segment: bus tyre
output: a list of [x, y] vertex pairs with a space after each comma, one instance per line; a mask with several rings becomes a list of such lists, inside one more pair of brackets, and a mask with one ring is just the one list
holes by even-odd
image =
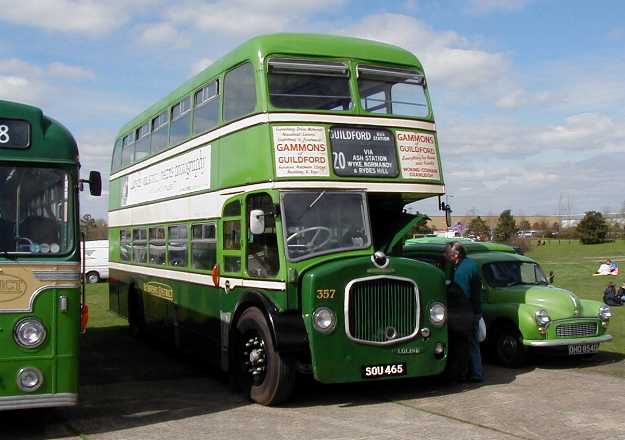
[[295, 379], [295, 371], [292, 360], [275, 351], [273, 340], [264, 315], [257, 307], [250, 307], [243, 312], [237, 323], [237, 349], [236, 358], [239, 382], [245, 392], [249, 391], [250, 399], [262, 405], [275, 405], [288, 399], [293, 391]]
[[86, 273], [86, 279], [89, 284], [95, 284], [99, 282], [100, 280], [99, 274], [97, 272], [93, 271]]
[[129, 288], [128, 303], [128, 313], [129, 331], [132, 337], [139, 338], [144, 334], [145, 328], [145, 322], [143, 305], [143, 301], [139, 291], [133, 287]]
[[504, 326], [497, 331], [495, 346], [497, 359], [503, 366], [512, 368], [521, 366], [524, 363], [526, 355], [526, 350], [523, 344], [520, 332], [512, 326]]

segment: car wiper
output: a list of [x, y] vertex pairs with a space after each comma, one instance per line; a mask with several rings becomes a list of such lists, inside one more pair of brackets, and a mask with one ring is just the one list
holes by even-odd
[[507, 284], [506, 283], [506, 287], [510, 287], [521, 284], [525, 284], [521, 281], [513, 281], [511, 282]]

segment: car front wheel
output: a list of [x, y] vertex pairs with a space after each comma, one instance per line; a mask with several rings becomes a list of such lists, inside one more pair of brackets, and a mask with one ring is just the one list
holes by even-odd
[[522, 365], [525, 361], [526, 351], [522, 341], [522, 337], [519, 331], [511, 326], [507, 326], [498, 331], [496, 342], [496, 352], [498, 361], [504, 366], [509, 367], [517, 367]]

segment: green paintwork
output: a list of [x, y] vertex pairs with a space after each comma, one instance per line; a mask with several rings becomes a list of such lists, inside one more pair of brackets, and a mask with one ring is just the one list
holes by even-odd
[[[406, 361], [409, 377], [440, 374], [445, 366], [445, 360], [436, 360], [433, 355], [434, 345], [438, 342], [447, 342], [447, 327], [434, 327], [429, 320], [429, 306], [434, 302], [445, 302], [444, 291], [440, 289], [444, 281], [444, 274], [423, 263], [415, 266], [411, 261], [401, 258], [391, 258], [388, 268], [381, 270], [372, 269], [372, 265], [369, 257], [359, 257], [329, 262], [307, 271], [303, 276], [302, 287], [302, 312], [309, 337], [315, 378], [322, 382], [352, 382], [362, 380], [360, 366], [370, 364], [388, 364]], [[345, 285], [352, 280], [363, 276], [396, 275], [415, 280], [420, 290], [420, 328], [429, 327], [432, 333], [428, 339], [418, 336], [406, 342], [384, 347], [373, 346], [355, 342], [347, 338], [345, 331], [345, 316], [341, 312], [344, 306]], [[328, 335], [315, 331], [312, 324], [312, 312], [321, 305], [336, 310], [338, 319], [335, 331]], [[336, 296], [332, 299], [317, 299], [314, 293], [317, 289], [336, 288]], [[398, 349], [407, 350], [419, 350], [418, 354], [405, 355], [396, 353]]]
[[[80, 295], [78, 289], [58, 289], [46, 289], [36, 297], [33, 312], [11, 313], [0, 313], [0, 346], [2, 350], [0, 357], [0, 397], [9, 396], [57, 393], [78, 393], [79, 336], [80, 306]], [[47, 331], [47, 338], [43, 345], [34, 349], [26, 349], [17, 345], [13, 338], [13, 329], [16, 323], [21, 319], [30, 316], [36, 316], [42, 321]], [[18, 389], [16, 383], [16, 375], [18, 370], [25, 367], [35, 367], [40, 369], [44, 376], [44, 384], [40, 389], [32, 393], [26, 393]], [[66, 296], [68, 300], [68, 311], [62, 314], [58, 307], [58, 300], [59, 296]]]
[[[78, 394], [80, 315], [81, 303], [79, 288], [64, 288], [57, 287], [43, 289], [35, 298], [31, 312], [10, 312], [0, 311], [0, 398], [47, 394]], [[78, 218], [78, 151], [76, 143], [69, 131], [55, 120], [48, 117], [38, 108], [13, 102], [0, 101], [0, 117], [27, 120], [31, 125], [31, 147], [23, 150], [11, 149], [0, 149], [0, 161], [7, 164], [16, 163], [32, 163], [33, 165], [52, 164], [65, 168], [70, 176], [69, 206], [70, 224], [74, 231], [74, 243], [79, 243]], [[18, 346], [12, 337], [15, 323], [27, 316], [37, 316], [44, 324], [47, 331], [47, 338], [43, 345], [34, 349], [25, 349]], [[39, 256], [34, 257], [20, 256], [10, 259], [0, 256], [0, 268], [16, 264], [30, 265], [34, 263], [54, 264], [59, 263], [78, 263], [81, 257], [75, 246], [67, 255], [59, 255], [47, 257]], [[26, 367], [36, 367], [43, 372], [44, 382], [40, 389], [31, 393], [25, 393], [17, 388], [16, 379], [17, 370]], [[68, 299], [68, 310], [62, 313], [58, 306], [61, 295]]]
[[279, 33], [252, 38], [221, 58], [147, 109], [122, 127], [117, 134], [120, 137], [135, 129], [161, 112], [168, 109], [183, 97], [188, 95], [214, 79], [223, 78], [223, 73], [245, 61], [252, 63], [257, 74], [256, 82], [258, 101], [257, 110], [261, 113], [270, 109], [265, 91], [266, 85], [263, 61], [272, 54], [328, 58], [339, 60], [358, 60], [402, 66], [416, 67], [418, 71], [423, 72], [423, 68], [417, 58], [410, 52], [395, 46], [370, 40], [317, 34]]
[[[508, 323], [519, 329], [525, 345], [543, 341], [556, 341], [561, 338], [556, 336], [555, 329], [559, 324], [592, 322], [597, 324], [598, 331], [597, 338], [607, 334], [607, 329], [602, 323], [598, 316], [601, 303], [597, 301], [583, 300], [572, 292], [552, 285], [516, 285], [508, 287], [493, 287], [483, 281], [482, 299], [483, 303], [483, 314], [489, 331], [496, 331], [495, 327]], [[513, 248], [503, 244], [484, 242], [475, 242], [465, 239], [453, 239], [438, 237], [425, 237], [407, 240], [403, 250], [403, 255], [410, 258], [423, 259], [443, 265], [449, 274], [449, 267], [443, 256], [443, 249], [448, 243], [459, 241], [465, 246], [468, 256], [477, 263], [481, 271], [487, 263], [513, 261], [536, 263], [533, 259], [515, 253]], [[540, 309], [547, 310], [551, 320], [544, 335], [539, 332], [539, 327], [535, 320], [535, 313]]]
[[0, 161], [23, 162], [38, 162], [75, 165], [78, 159], [78, 152], [75, 140], [68, 130], [58, 122], [44, 115], [42, 111], [38, 108], [18, 103], [0, 100], [0, 118], [22, 119], [31, 122], [31, 147], [27, 149], [0, 149]]
[[[337, 177], [334, 172], [328, 147], [329, 176], [277, 178], [275, 174], [273, 135], [273, 126], [297, 125], [324, 127], [329, 147], [331, 124], [314, 122], [305, 114], [325, 114], [374, 117], [380, 119], [434, 122], [432, 111], [423, 119], [364, 113], [357, 95], [356, 66], [361, 63], [410, 68], [423, 73], [422, 66], [413, 54], [394, 46], [360, 39], [308, 34], [276, 34], [252, 39], [182, 85], [121, 128], [117, 138], [124, 136], [212, 80], [219, 79], [222, 85], [225, 73], [246, 60], [254, 65], [257, 103], [253, 114], [297, 112], [302, 115], [300, 120], [286, 123], [263, 123], [211, 139], [211, 192], [232, 187], [232, 195], [224, 204], [237, 200], [241, 202], [241, 216], [178, 222], [188, 224], [214, 220], [217, 226], [216, 260], [223, 278], [274, 283], [267, 287], [235, 287], [228, 292], [211, 284], [210, 271], [193, 270], [188, 263], [186, 267], [140, 264], [143, 274], [154, 268], [175, 271], [174, 277], [194, 276], [197, 282], [175, 280], [171, 277], [144, 275], [112, 267], [110, 271], [110, 307], [123, 316], [128, 316], [129, 289], [136, 289], [143, 300], [146, 324], [177, 345], [193, 344], [204, 349], [206, 340], [218, 345], [216, 351], [202, 350], [216, 361], [229, 349], [222, 344], [236, 328], [236, 322], [224, 323], [244, 295], [254, 293], [264, 296], [279, 313], [299, 316], [303, 321], [308, 341], [305, 353], [300, 354], [302, 364], [311, 366], [315, 378], [323, 382], [362, 381], [360, 366], [406, 362], [409, 377], [439, 374], [445, 366], [446, 356], [436, 360], [433, 351], [436, 343], [447, 344], [447, 327], [434, 328], [429, 321], [429, 306], [435, 301], [445, 303], [444, 274], [429, 265], [399, 257], [391, 257], [388, 268], [378, 269], [370, 259], [375, 247], [314, 256], [294, 263], [286, 259], [282, 217], [275, 217], [280, 268], [275, 277], [257, 279], [246, 272], [247, 221], [246, 198], [255, 192], [236, 192], [239, 186], [278, 180], [401, 183], [443, 185], [443, 178], [435, 131], [401, 128], [401, 130], [433, 134], [439, 159], [440, 181], [397, 178]], [[420, 326], [429, 327], [432, 333], [427, 339], [418, 335], [407, 341], [378, 346], [355, 343], [347, 337], [343, 324], [345, 288], [354, 279], [381, 275], [414, 280], [418, 284], [420, 300]], [[344, 61], [349, 69], [353, 108], [348, 111], [330, 111], [274, 109], [268, 101], [266, 57], [273, 54]], [[334, 289], [335, 297], [323, 304], [334, 308], [339, 321], [334, 333], [326, 335], [314, 330], [311, 321], [312, 312], [322, 303], [316, 297], [318, 289]], [[241, 224], [241, 250], [223, 250], [223, 223], [239, 217]], [[120, 227], [109, 229], [110, 262], [134, 264], [120, 261]], [[111, 180], [109, 206], [111, 212], [121, 208], [122, 176]], [[391, 204], [397, 199], [406, 203], [435, 195], [427, 192], [397, 192], [387, 194]], [[172, 299], [145, 292], [145, 285], [150, 282], [162, 283], [172, 290]], [[241, 256], [241, 271], [236, 273], [225, 273], [224, 260], [226, 256]], [[280, 200], [280, 191], [269, 189], [260, 192], [268, 193], [276, 205]], [[400, 124], [384, 126], [394, 134]], [[232, 121], [220, 121], [216, 129], [228, 126]]]
[[[220, 138], [211, 142], [211, 189], [206, 192], [245, 185], [276, 180], [292, 180], [303, 181], [307, 180], [324, 181], [365, 181], [379, 183], [390, 182], [403, 183], [443, 185], [444, 181], [437, 145], [437, 153], [439, 160], [440, 180], [421, 180], [404, 178], [400, 175], [392, 178], [370, 177], [337, 177], [332, 165], [330, 148], [328, 149], [329, 171], [329, 176], [319, 176], [288, 178], [275, 176], [274, 155], [272, 132], [272, 126], [300, 125], [313, 126], [323, 126], [326, 130], [326, 138], [330, 144], [330, 124], [309, 123], [302, 119], [302, 122], [291, 124], [287, 123], [263, 124], [245, 129]], [[122, 183], [125, 177], [119, 177], [110, 181], [109, 211], [117, 210], [122, 208], [121, 203]], [[422, 193], [405, 193], [406, 203], [432, 196], [434, 194]], [[432, 134], [438, 146], [437, 133], [424, 130], [387, 127], [393, 134], [398, 130]], [[254, 158], [249, 160], [241, 160], [241, 158]], [[165, 198], [157, 201], [169, 200]], [[141, 206], [140, 203], [132, 206]], [[152, 201], [144, 204], [155, 203]]]

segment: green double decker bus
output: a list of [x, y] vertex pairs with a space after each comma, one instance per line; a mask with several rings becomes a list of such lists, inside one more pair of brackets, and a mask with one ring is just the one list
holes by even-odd
[[[78, 149], [72, 135], [60, 124], [44, 115], [39, 108], [0, 100], [0, 410], [71, 405], [77, 403], [78, 387], [79, 342], [82, 306], [80, 284], [78, 192], [82, 182], [79, 177]], [[100, 180], [98, 172], [92, 172], [90, 179], [92, 194], [99, 195]]]
[[401, 240], [423, 216], [407, 214], [405, 204], [445, 194], [433, 115], [423, 69], [416, 56], [397, 47], [361, 39], [307, 34], [277, 34], [252, 38], [146, 110], [119, 130], [113, 152], [110, 182], [109, 220], [111, 309], [128, 318], [131, 332], [162, 338], [182, 349], [201, 352], [229, 372], [257, 403], [273, 405], [290, 397], [296, 373], [312, 374], [320, 382], [333, 383], [434, 375], [445, 369], [447, 351], [444, 273], [430, 265], [401, 257]]

